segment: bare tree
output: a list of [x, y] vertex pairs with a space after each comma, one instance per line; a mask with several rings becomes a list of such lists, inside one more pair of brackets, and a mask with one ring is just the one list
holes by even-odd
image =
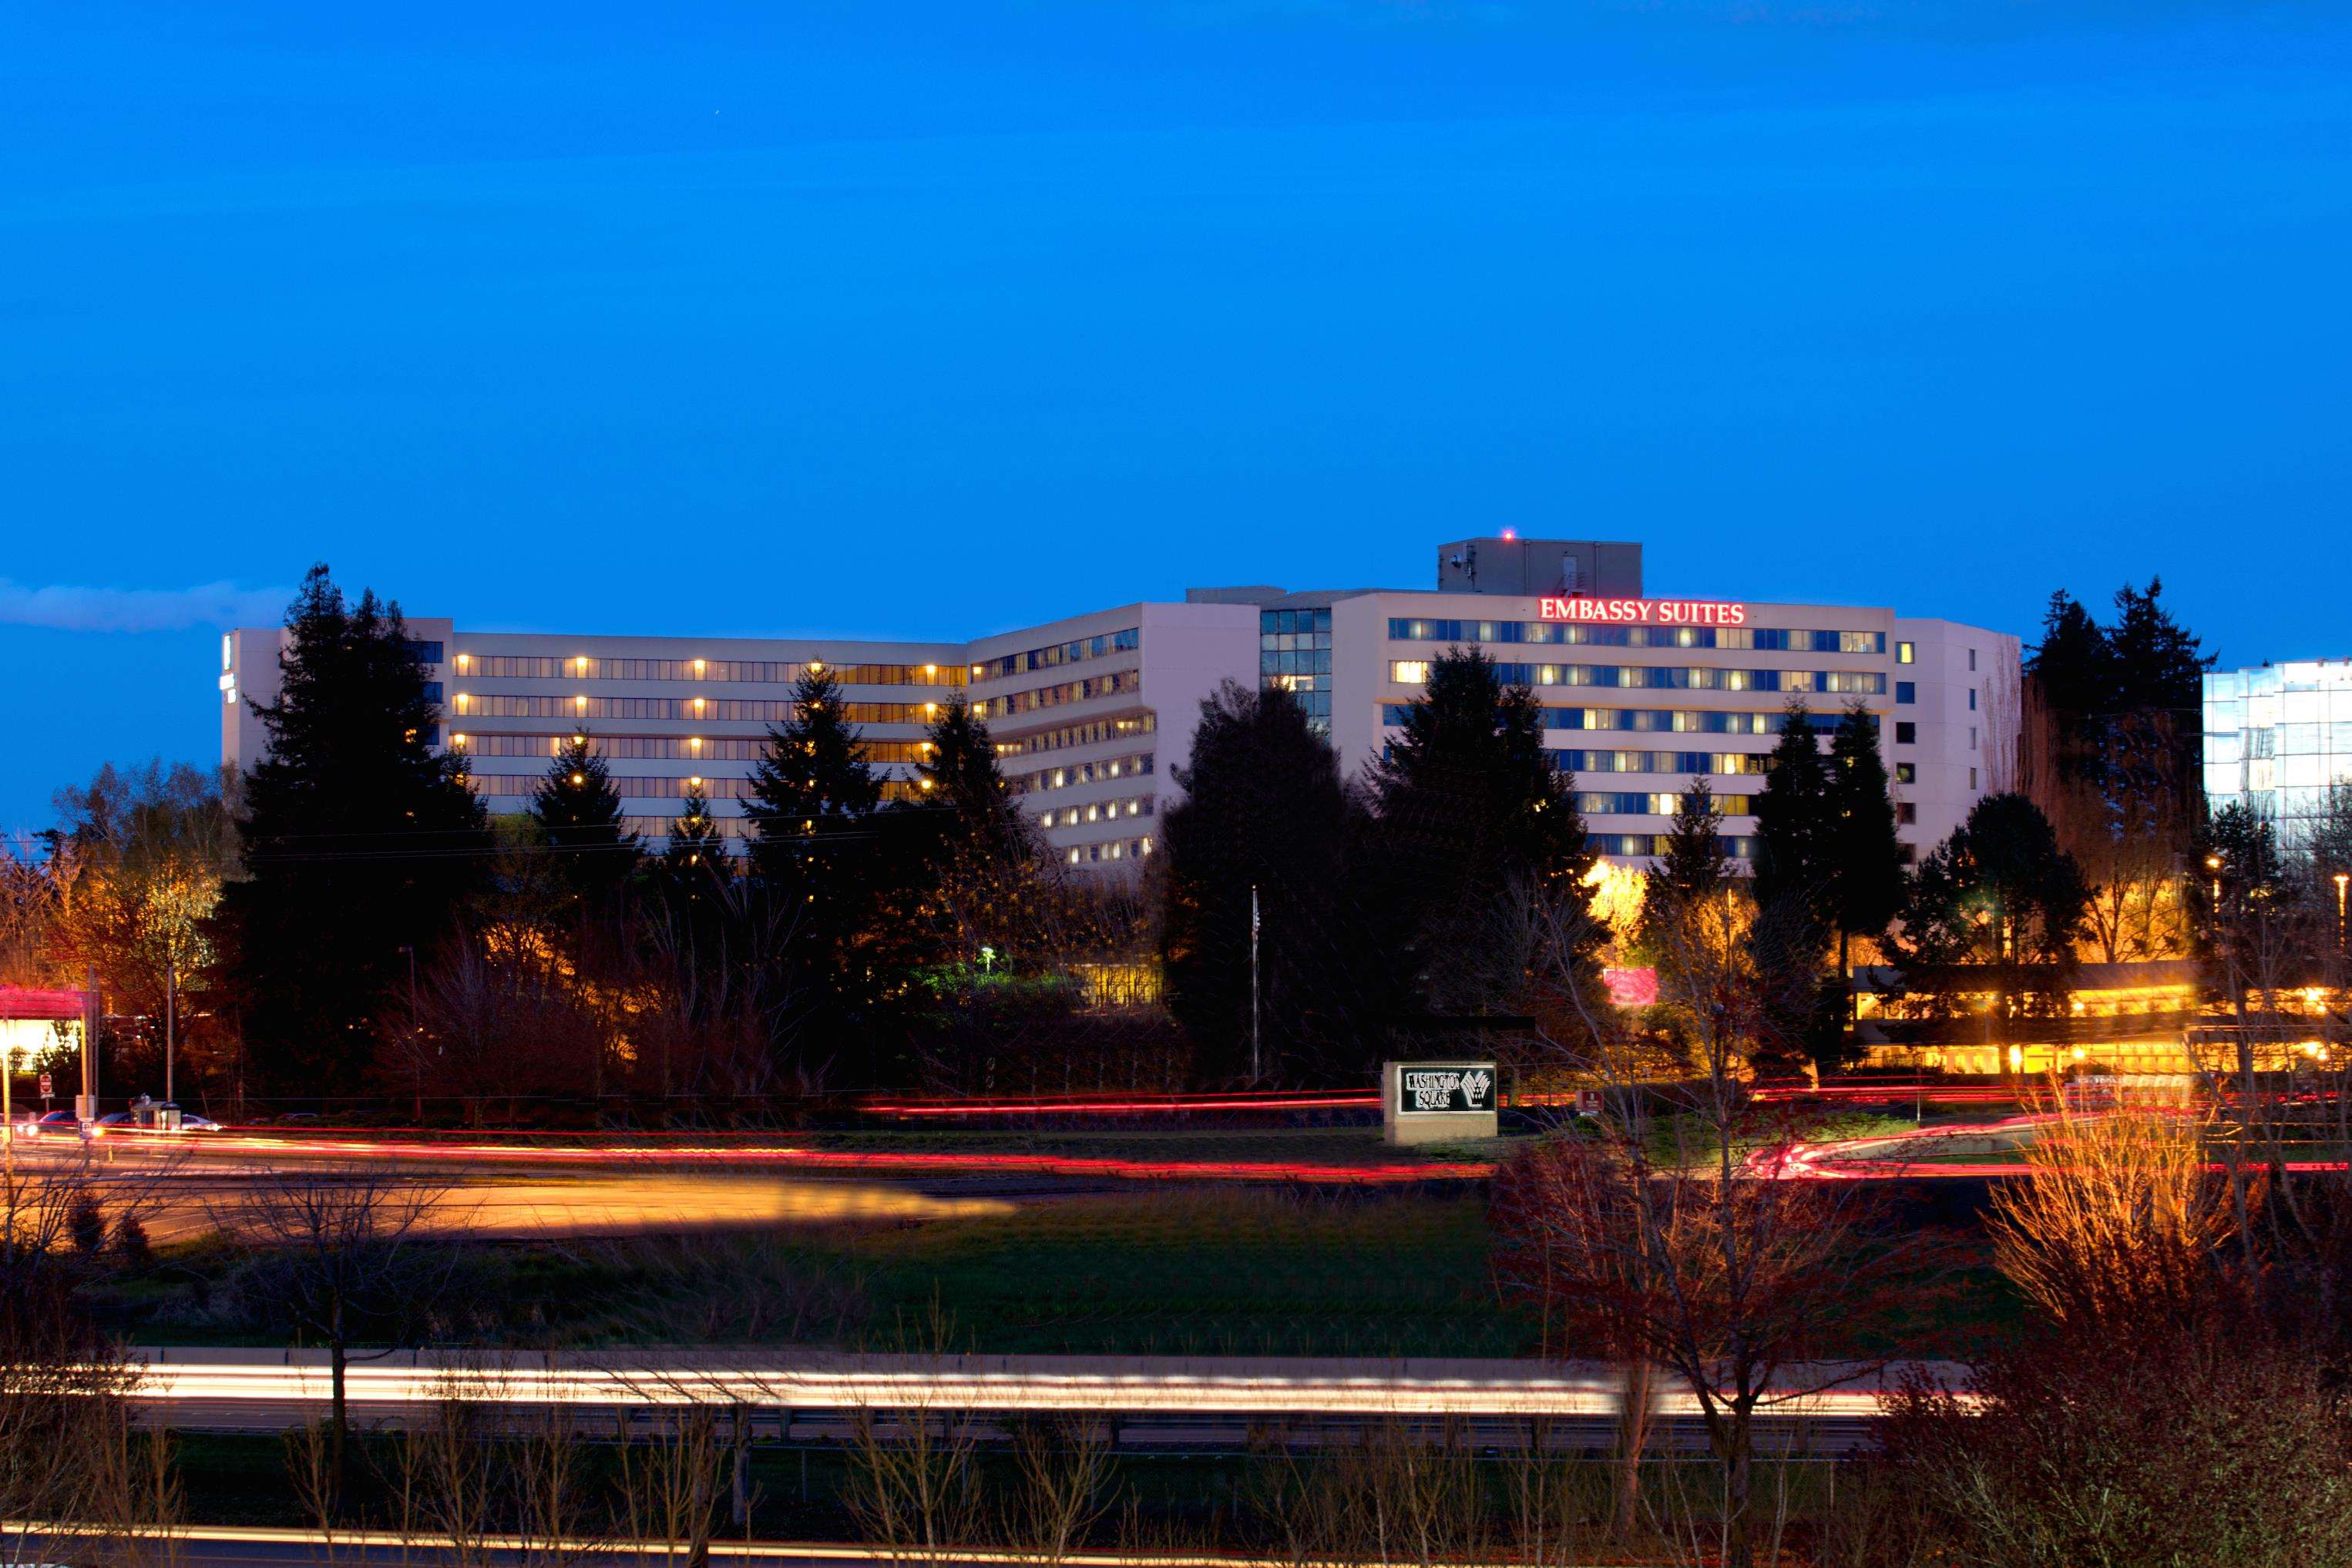
[[1775, 1406], [1872, 1374], [1885, 1356], [1856, 1354], [1850, 1331], [1881, 1317], [1921, 1263], [1919, 1242], [1890, 1233], [1872, 1184], [1811, 1181], [1798, 1159], [1806, 1117], [1753, 1092], [1754, 1062], [1779, 1054], [1790, 965], [1775, 969], [1737, 890], [1693, 902], [1655, 930], [1661, 1003], [1691, 1065], [1679, 1080], [1651, 1079], [1659, 1056], [1622, 1018], [1584, 1005], [1571, 960], [1585, 946], [1579, 903], [1538, 904], [1536, 986], [1559, 1064], [1601, 1087], [1603, 1109], [1585, 1134], [1551, 1140], [1507, 1166], [1495, 1200], [1507, 1239], [1506, 1281], [1542, 1301], [1559, 1335], [1556, 1345], [1658, 1369], [1696, 1398], [1719, 1469], [1720, 1496], [1714, 1533], [1722, 1563], [1749, 1568], [1768, 1518], [1754, 1491], [1757, 1418]]
[[427, 1221], [447, 1200], [447, 1186], [372, 1168], [326, 1171], [286, 1166], [256, 1173], [237, 1196], [215, 1208], [215, 1222], [250, 1252], [248, 1290], [328, 1350], [331, 1368], [331, 1401], [326, 1462], [330, 1506], [338, 1506], [344, 1493], [348, 1431], [348, 1368], [351, 1361], [386, 1355], [426, 1329], [453, 1268], [454, 1250], [427, 1247]]

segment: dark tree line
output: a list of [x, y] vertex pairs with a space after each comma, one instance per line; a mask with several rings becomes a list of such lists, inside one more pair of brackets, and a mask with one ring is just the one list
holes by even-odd
[[[1494, 664], [1474, 649], [1434, 660], [1425, 694], [1407, 708], [1401, 736], [1359, 782], [1343, 779], [1334, 750], [1287, 692], [1228, 685], [1204, 704], [1190, 766], [1176, 774], [1185, 797], [1163, 815], [1164, 957], [1169, 1008], [1194, 1046], [1198, 1074], [1213, 1082], [1362, 1083], [1384, 1057], [1402, 1051], [1494, 1052], [1520, 1013], [1543, 910], [1564, 904], [1582, 915], [1577, 967], [1593, 988], [1606, 927], [1590, 916], [1591, 853], [1570, 778], [1549, 765], [1533, 694], [1501, 684]], [[1255, 930], [1256, 1054], [1252, 1051], [1252, 930]]]
[[236, 826], [244, 852], [212, 918], [214, 1010], [234, 1019], [250, 1089], [266, 1097], [324, 1101], [391, 1092], [417, 1100], [646, 1095], [795, 1096], [819, 1088], [987, 1087], [1031, 1071], [1043, 1041], [1069, 1055], [1079, 969], [1136, 956], [1144, 933], [1117, 902], [1062, 881], [1001, 775], [986, 729], [960, 698], [941, 706], [906, 800], [887, 800], [830, 674], [814, 667], [798, 683], [790, 719], [772, 729], [751, 784], [740, 854], [698, 789], [657, 854], [631, 832], [597, 737], [584, 729], [554, 754], [524, 816], [490, 821], [469, 785], [462, 756], [436, 749], [435, 709], [396, 606], [367, 594], [352, 606], [319, 567], [290, 608], [282, 695], [260, 710], [271, 748], [243, 781]]

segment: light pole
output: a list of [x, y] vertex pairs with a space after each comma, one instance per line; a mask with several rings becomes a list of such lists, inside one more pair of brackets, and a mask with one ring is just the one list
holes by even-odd
[[2333, 880], [2337, 894], [2338, 912], [2338, 940], [2339, 953], [2346, 946], [2347, 899], [2347, 884], [2352, 884], [2352, 873], [2339, 872], [2333, 874]]
[[166, 951], [167, 981], [164, 1102], [167, 1105], [176, 1103], [173, 1090], [173, 1075], [176, 1015], [176, 939], [167, 937]]
[[2212, 929], [2218, 934], [2221, 910], [2221, 872], [2223, 862], [2221, 856], [2217, 853], [2210, 853], [2205, 859], [2205, 863], [2210, 874]]

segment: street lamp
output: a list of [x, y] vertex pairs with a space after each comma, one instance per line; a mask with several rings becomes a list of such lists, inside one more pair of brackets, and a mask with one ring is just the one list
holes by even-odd
[[2346, 918], [2347, 884], [2352, 884], [2352, 873], [2338, 871], [2332, 877], [2336, 890], [2338, 905], [2338, 940], [2339, 951], [2344, 947], [2346, 940]]
[[2221, 889], [2220, 873], [2223, 863], [2222, 857], [2217, 853], [2209, 853], [2205, 858], [2205, 863], [2211, 876], [2212, 918], [2217, 929], [2221, 911]]

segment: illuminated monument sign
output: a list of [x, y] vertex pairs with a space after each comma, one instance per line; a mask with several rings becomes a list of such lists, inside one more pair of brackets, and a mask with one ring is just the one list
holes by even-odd
[[1727, 601], [1544, 596], [1539, 601], [1539, 614], [1544, 621], [1668, 626], [1741, 626], [1747, 624], [1747, 605]]
[[1394, 1144], [1496, 1136], [1498, 1125], [1497, 1076], [1495, 1062], [1410, 1063], [1390, 1062], [1384, 1066], [1383, 1120], [1386, 1141]]

